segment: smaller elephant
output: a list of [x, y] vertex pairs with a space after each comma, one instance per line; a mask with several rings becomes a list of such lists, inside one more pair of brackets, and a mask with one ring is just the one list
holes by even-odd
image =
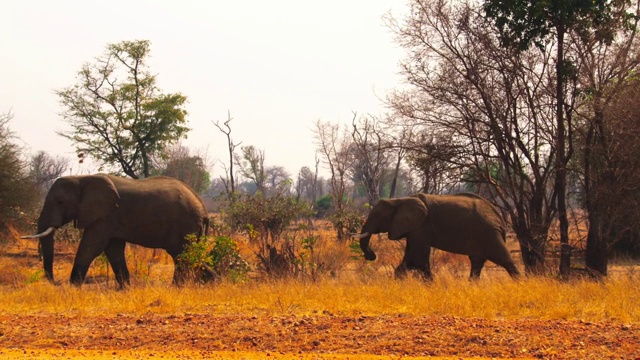
[[199, 237], [207, 232], [209, 222], [208, 214], [200, 197], [188, 186], [177, 179], [160, 176], [137, 180], [102, 174], [97, 175], [69, 176], [58, 178], [51, 187], [46, 197], [38, 221], [38, 234], [24, 237], [40, 239], [45, 275], [53, 283], [53, 248], [55, 230], [72, 221], [76, 227], [83, 230], [71, 273], [70, 282], [78, 286], [82, 284], [91, 263], [97, 256], [104, 252], [113, 270], [118, 284], [122, 287], [129, 283], [130, 277], [125, 258], [125, 246], [128, 242], [151, 248], [160, 248], [166, 250], [173, 259], [176, 267], [174, 273], [174, 283], [182, 282], [186, 270], [177, 259], [188, 242], [187, 235], [192, 234]]
[[515, 278], [520, 274], [506, 246], [506, 235], [505, 223], [498, 209], [487, 200], [477, 195], [464, 193], [453, 195], [432, 195], [421, 193], [406, 197], [380, 200], [372, 209], [359, 235], [361, 248], [366, 259], [371, 261], [377, 258], [370, 245], [371, 234], [388, 233], [389, 240], [399, 240], [406, 237], [406, 247], [403, 259], [395, 271], [397, 277], [404, 276], [408, 270], [414, 269], [420, 271], [427, 280], [432, 278], [430, 267], [430, 251], [431, 247], [450, 252], [469, 256], [471, 263], [470, 279], [474, 279], [479, 277], [484, 264], [488, 260], [505, 268], [510, 275]]

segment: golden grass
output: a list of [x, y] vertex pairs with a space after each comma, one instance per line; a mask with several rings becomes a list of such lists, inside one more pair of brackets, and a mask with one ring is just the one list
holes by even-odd
[[[402, 242], [374, 239], [376, 248], [382, 256], [373, 263], [350, 259], [352, 255], [346, 245], [338, 246], [326, 230], [321, 230], [318, 248], [319, 263], [337, 277], [326, 276], [315, 282], [298, 280], [261, 281], [256, 279], [241, 284], [221, 283], [198, 286], [172, 287], [170, 283], [173, 270], [172, 260], [163, 252], [131, 246], [127, 250], [128, 263], [132, 274], [132, 286], [124, 291], [114, 290], [115, 284], [105, 262], [95, 261], [88, 274], [96, 281], [87, 283], [80, 289], [68, 285], [68, 277], [76, 245], [56, 248], [56, 278], [64, 284], [56, 287], [42, 278], [41, 264], [36, 255], [36, 243], [23, 241], [4, 248], [5, 257], [0, 255], [0, 314], [44, 314], [110, 315], [121, 314], [182, 314], [187, 313], [265, 315], [328, 313], [347, 316], [393, 314], [404, 314], [418, 316], [450, 316], [495, 319], [575, 319], [590, 321], [640, 322], [640, 272], [632, 265], [610, 267], [611, 276], [600, 283], [580, 278], [565, 283], [549, 277], [527, 277], [513, 282], [501, 268], [488, 263], [479, 282], [468, 282], [469, 263], [466, 258], [439, 251], [431, 260], [436, 279], [428, 284], [410, 277], [400, 281], [392, 278], [393, 266], [399, 263], [403, 251]], [[252, 255], [251, 248], [242, 247], [247, 257]]]
[[157, 313], [164, 314], [202, 313], [215, 314], [273, 315], [294, 314], [332, 314], [348, 316], [392, 314], [404, 314], [418, 316], [449, 316], [500, 319], [528, 318], [535, 319], [575, 319], [590, 321], [640, 322], [640, 278], [636, 275], [621, 276], [601, 282], [586, 280], [563, 282], [548, 278], [534, 277], [513, 281], [506, 278], [491, 278], [487, 276], [474, 283], [460, 277], [441, 274], [430, 284], [415, 279], [395, 280], [384, 276], [373, 280], [343, 279], [328, 279], [312, 282], [289, 280], [262, 282], [252, 281], [241, 284], [220, 283], [216, 285], [175, 287], [166, 285], [147, 285], [133, 286], [124, 291], [117, 291], [102, 285], [86, 285], [79, 289], [68, 285], [54, 286], [43, 281], [19, 288], [0, 287], [0, 314], [74, 314], [78, 315], [133, 314]]

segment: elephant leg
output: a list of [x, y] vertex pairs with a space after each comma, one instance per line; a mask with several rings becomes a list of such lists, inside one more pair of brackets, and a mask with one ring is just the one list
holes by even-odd
[[408, 268], [407, 267], [406, 262], [403, 260], [395, 269], [394, 274], [397, 279], [401, 279], [406, 277]]
[[174, 264], [173, 284], [179, 286], [183, 284], [186, 279], [187, 275], [187, 266], [181, 261], [180, 261], [179, 257], [182, 252], [184, 247], [180, 246], [181, 247], [175, 247], [171, 249], [166, 249], [170, 256], [172, 257]]
[[519, 277], [520, 273], [505, 246], [504, 249], [499, 253], [496, 256], [488, 257], [488, 261], [489, 260], [496, 264], [505, 268], [511, 277], [515, 279]]
[[426, 281], [431, 281], [433, 280], [433, 276], [431, 272], [429, 263], [425, 264], [417, 265], [411, 268], [419, 271], [421, 278]]
[[130, 284], [130, 274], [127, 267], [125, 255], [125, 251], [126, 241], [119, 239], [112, 239], [104, 251], [107, 258], [114, 272], [116, 281], [118, 282], [120, 289], [121, 289]]
[[186, 266], [176, 258], [174, 258], [174, 265], [173, 284], [177, 286], [180, 286], [185, 282], [186, 278]]
[[515, 264], [513, 261], [507, 261], [500, 263], [495, 263], [505, 268], [509, 274], [513, 279], [516, 279], [520, 277], [520, 273]]
[[475, 280], [479, 279], [481, 272], [486, 261], [486, 258], [479, 256], [469, 256], [469, 258], [471, 262], [471, 267], [470, 280]]
[[89, 267], [93, 260], [105, 250], [108, 243], [108, 239], [101, 235], [97, 237], [95, 236], [87, 235], [86, 230], [80, 242], [75, 258], [73, 267], [71, 273], [70, 281], [72, 285], [80, 286], [84, 280]]
[[403, 263], [405, 263], [407, 269], [419, 271], [423, 279], [429, 281], [433, 279], [433, 277], [430, 268], [430, 246], [428, 242], [421, 238], [409, 237], [407, 241]]

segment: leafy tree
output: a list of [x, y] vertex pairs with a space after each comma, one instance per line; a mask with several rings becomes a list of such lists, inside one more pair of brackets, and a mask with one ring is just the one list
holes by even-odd
[[314, 205], [314, 209], [316, 210], [316, 217], [321, 218], [323, 218], [327, 216], [330, 212], [333, 206], [332, 204], [333, 202], [333, 198], [330, 194], [326, 194], [317, 199], [317, 200]]
[[155, 165], [159, 167], [158, 172], [162, 175], [173, 177], [182, 181], [188, 185], [198, 193], [203, 193], [209, 186], [211, 181], [209, 172], [207, 170], [206, 162], [202, 156], [196, 155], [192, 155], [188, 147], [176, 146], [170, 153], [166, 162]]
[[265, 155], [263, 150], [259, 150], [252, 145], [241, 147], [242, 155], [236, 158], [236, 163], [242, 176], [252, 181], [255, 185], [257, 191], [264, 192], [265, 188], [266, 176], [264, 163]]
[[298, 174], [298, 178], [296, 186], [297, 188], [297, 196], [299, 200], [301, 198], [313, 203], [316, 196], [316, 190], [317, 174], [311, 171], [309, 167], [305, 166], [300, 169]]
[[185, 136], [189, 129], [185, 125], [185, 107], [186, 97], [179, 93], [170, 94], [162, 93], [156, 84], [156, 76], [151, 74], [147, 62], [150, 52], [150, 42], [146, 40], [124, 41], [108, 45], [104, 54], [96, 59], [94, 64], [86, 63], [78, 73], [77, 84], [56, 91], [63, 109], [62, 116], [73, 129], [59, 134], [72, 141], [80, 157], [87, 155], [97, 160], [103, 166], [118, 166], [123, 173], [133, 178], [148, 177], [152, 169], [151, 161], [153, 157], [163, 154], [168, 145]]
[[36, 201], [36, 196], [35, 185], [28, 173], [28, 163], [22, 160], [19, 147], [15, 143], [15, 136], [9, 127], [9, 122], [12, 118], [12, 114], [0, 114], [0, 234], [4, 235], [9, 227], [21, 222], [25, 219], [25, 212], [33, 211]]
[[555, 41], [555, 74], [556, 86], [555, 90], [556, 134], [554, 141], [555, 153], [555, 182], [554, 186], [560, 230], [561, 253], [560, 266], [560, 275], [567, 276], [570, 269], [569, 226], [566, 200], [567, 178], [567, 165], [571, 157], [572, 147], [571, 129], [572, 105], [575, 92], [566, 86], [576, 78], [576, 64], [566, 57], [565, 38], [570, 32], [587, 33], [593, 30], [602, 38], [611, 39], [614, 33], [610, 31], [615, 15], [621, 15], [615, 10], [619, 7], [623, 9], [628, 6], [628, 1], [590, 0], [546, 0], [542, 1], [520, 0], [485, 0], [484, 7], [487, 17], [493, 20], [500, 32], [503, 45], [522, 51], [528, 49], [533, 44], [543, 50], [545, 41], [551, 40]]
[[265, 183], [267, 187], [270, 194], [279, 193], [289, 193], [291, 189], [292, 180], [290, 174], [286, 171], [284, 167], [280, 166], [270, 166], [265, 169]]

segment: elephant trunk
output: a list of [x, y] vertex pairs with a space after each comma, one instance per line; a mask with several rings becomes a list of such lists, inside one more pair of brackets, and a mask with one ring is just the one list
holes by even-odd
[[[52, 282], [54, 281], [53, 273], [54, 241], [54, 230], [47, 235], [39, 239], [40, 243], [40, 249], [43, 260], [44, 269], [45, 275], [48, 280]], [[42, 231], [39, 231], [40, 234]]]
[[371, 249], [370, 244], [371, 233], [363, 231], [361, 235], [360, 236], [360, 247], [362, 250], [364, 254], [365, 259], [371, 261], [375, 260], [376, 256], [375, 252]]
[[44, 215], [45, 211], [43, 210], [38, 220], [38, 226], [37, 226], [40, 245], [41, 256], [42, 256], [45, 275], [48, 280], [53, 283], [54, 279], [53, 270], [54, 246], [54, 238], [55, 230], [60, 226], [54, 226], [53, 221]]

